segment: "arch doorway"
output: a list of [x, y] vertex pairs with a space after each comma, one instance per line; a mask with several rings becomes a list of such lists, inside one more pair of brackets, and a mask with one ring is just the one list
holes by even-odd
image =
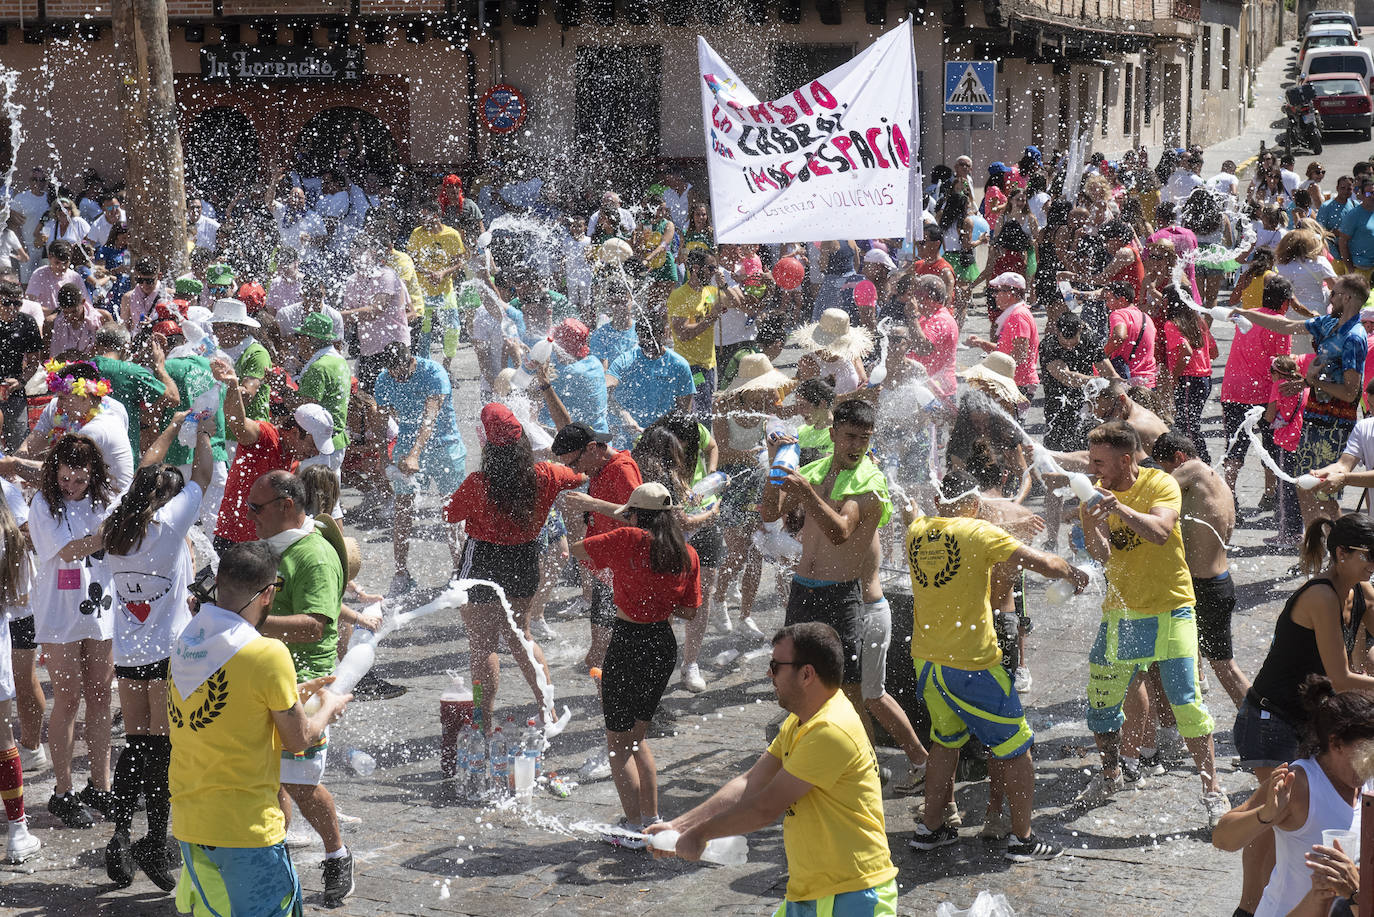
[[195, 117], [184, 138], [184, 157], [189, 190], [194, 189], [218, 205], [225, 203], [242, 187], [245, 179], [258, 176], [260, 164], [260, 147], [257, 133], [247, 115], [231, 107], [215, 107], [202, 112]]
[[302, 174], [313, 175], [332, 165], [341, 164], [356, 181], [367, 172], [375, 172], [388, 184], [394, 180], [399, 161], [399, 153], [396, 141], [386, 126], [375, 115], [358, 108], [341, 106], [325, 109], [309, 120], [297, 138], [297, 165]]

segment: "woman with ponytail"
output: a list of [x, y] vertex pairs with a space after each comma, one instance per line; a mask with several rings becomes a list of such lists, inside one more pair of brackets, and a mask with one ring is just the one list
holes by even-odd
[[[1300, 692], [1311, 674], [1328, 678], [1338, 691], [1374, 692], [1374, 678], [1351, 671], [1350, 657], [1361, 622], [1374, 633], [1374, 589], [1367, 583], [1374, 571], [1374, 521], [1362, 513], [1350, 513], [1334, 521], [1319, 518], [1308, 527], [1299, 553], [1303, 570], [1312, 577], [1289, 598], [1277, 620], [1269, 653], [1238, 711], [1233, 733], [1242, 768], [1253, 770], [1262, 788], [1276, 771], [1299, 756], [1302, 737], [1311, 722]], [[1274, 833], [1258, 831], [1244, 842], [1241, 910], [1254, 912], [1274, 864]]]
[[1273, 837], [1277, 856], [1253, 915], [1257, 917], [1286, 917], [1302, 902], [1313, 884], [1305, 859], [1314, 846], [1323, 846], [1323, 830], [1360, 831], [1360, 787], [1372, 776], [1369, 770], [1374, 744], [1374, 698], [1364, 689], [1337, 692], [1332, 680], [1312, 673], [1298, 688], [1305, 721], [1302, 757], [1273, 769], [1250, 798], [1221, 818], [1213, 833], [1213, 845], [1224, 850], [1238, 850], [1267, 835]]
[[[114, 635], [114, 669], [125, 723], [126, 745], [117, 762], [111, 787], [113, 802], [109, 816], [114, 823], [114, 835], [104, 851], [107, 874], [117, 887], [126, 887], [133, 882], [135, 862], [164, 892], [175, 888], [175, 878], [165, 852], [170, 809], [168, 775], [171, 752], [167, 714], [167, 676], [173, 645], [192, 618], [185, 598], [194, 575], [194, 562], [185, 540], [198, 517], [215, 464], [210, 442], [216, 426], [213, 415], [198, 422], [190, 482], [185, 482], [179, 469], [162, 461], [188, 416], [180, 411], [149, 448], [126, 494], [100, 527], [117, 600]], [[147, 836], [132, 845], [130, 839], [135, 803], [140, 794], [146, 799]]]
[[[656, 765], [646, 740], [646, 732], [677, 663], [677, 644], [670, 621], [674, 615], [691, 621], [701, 603], [699, 556], [683, 536], [678, 504], [666, 486], [652, 481], [636, 487], [625, 504], [615, 510], [615, 516], [627, 525], [571, 545], [572, 556], [592, 569], [609, 569], [617, 615], [603, 667], [601, 696], [612, 775], [625, 815], [618, 827], [634, 834], [659, 820]], [[640, 849], [645, 842], [612, 832], [605, 837], [610, 843]]]

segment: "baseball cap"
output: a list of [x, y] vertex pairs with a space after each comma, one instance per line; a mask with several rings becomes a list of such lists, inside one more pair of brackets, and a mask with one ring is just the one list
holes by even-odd
[[332, 319], [323, 313], [315, 312], [306, 316], [296, 333], [298, 335], [305, 336], [328, 342], [334, 341], [336, 337], [335, 329]]
[[183, 334], [183, 330], [177, 322], [170, 320], [162, 320], [153, 324], [151, 329], [153, 333], [161, 334], [165, 337], [179, 336]]
[[632, 510], [649, 510], [660, 511], [674, 508], [674, 502], [671, 494], [665, 486], [656, 482], [649, 482], [637, 486], [628, 498], [627, 502], [614, 511], [615, 516], [623, 520], [627, 520]]
[[557, 324], [553, 329], [551, 335], [552, 341], [574, 358], [579, 360], [585, 358], [589, 353], [588, 341], [590, 332], [583, 322], [575, 318], [566, 318]]
[[1042, 154], [1038, 146], [1032, 145], [1025, 147], [1023, 155], [1029, 156], [1038, 162], [1042, 160]]
[[206, 273], [207, 281], [210, 285], [221, 286], [229, 286], [233, 284], [234, 280], [234, 273], [232, 267], [227, 264], [221, 263], [217, 263], [209, 266]]
[[550, 448], [553, 455], [564, 455], [580, 451], [594, 442], [607, 443], [611, 441], [612, 437], [610, 433], [602, 433], [581, 422], [573, 422], [559, 430], [552, 443]]
[[523, 426], [510, 409], [502, 404], [494, 402], [484, 406], [480, 412], [481, 426], [479, 432], [485, 445], [498, 446], [509, 445], [518, 442], [523, 433]]
[[892, 271], [896, 269], [896, 264], [887, 252], [881, 249], [875, 248], [871, 248], [863, 257], [863, 264], [880, 264]]
[[293, 414], [295, 423], [311, 437], [318, 452], [322, 455], [331, 455], [335, 450], [333, 439], [335, 434], [332, 416], [328, 410], [321, 405], [314, 403], [309, 403], [298, 406]]
[[990, 175], [994, 175], [1003, 174], [1009, 172], [1008, 167], [1002, 161], [994, 161], [988, 165], [987, 170]]
[[1012, 287], [1024, 291], [1026, 288], [1026, 283], [1024, 278], [1021, 274], [1011, 271], [1006, 271], [996, 276], [988, 285], [989, 290], [1002, 287]]
[[197, 279], [190, 277], [178, 278], [175, 282], [174, 291], [177, 296], [197, 296], [203, 291], [203, 284]]

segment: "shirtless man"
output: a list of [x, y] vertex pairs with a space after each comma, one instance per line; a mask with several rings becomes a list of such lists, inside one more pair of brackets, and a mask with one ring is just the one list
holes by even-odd
[[1232, 648], [1231, 617], [1236, 604], [1234, 583], [1230, 575], [1226, 544], [1232, 536], [1235, 522], [1235, 506], [1232, 491], [1221, 477], [1199, 458], [1195, 444], [1183, 434], [1171, 431], [1155, 440], [1151, 449], [1153, 459], [1178, 482], [1182, 498], [1181, 524], [1185, 555], [1195, 592], [1199, 650], [1238, 709], [1251, 684], [1235, 663]]
[[[841, 686], [856, 708], [862, 709], [861, 674], [865, 588], [875, 600], [882, 598], [876, 574], [877, 531], [890, 519], [891, 507], [882, 473], [866, 455], [875, 423], [875, 412], [869, 402], [854, 400], [840, 403], [834, 410], [830, 435], [834, 445], [833, 454], [787, 474], [778, 484], [769, 476], [763, 495], [760, 518], [766, 523], [780, 519], [796, 508], [805, 509], [805, 521], [799, 536], [803, 551], [796, 565], [786, 610], [785, 626], [814, 620], [828, 624], [836, 630], [844, 647], [845, 665]], [[788, 437], [771, 437], [768, 445], [770, 462]]]
[[[1152, 443], [1170, 430], [1168, 424], [1152, 411], [1132, 399], [1127, 386], [1121, 381], [1112, 381], [1098, 397], [1093, 407], [1093, 414], [1103, 422], [1122, 421], [1135, 430], [1141, 444]], [[1091, 471], [1088, 450], [1080, 450], [1074, 452], [1052, 453], [1058, 463], [1067, 471]], [[1136, 454], [1136, 462], [1141, 465], [1151, 459], [1143, 444]], [[1065, 483], [1064, 479], [1052, 477], [1046, 483], [1057, 488]]]

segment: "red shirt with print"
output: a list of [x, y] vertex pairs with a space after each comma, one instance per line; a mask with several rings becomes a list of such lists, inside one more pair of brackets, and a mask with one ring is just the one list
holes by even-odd
[[581, 486], [583, 476], [564, 465], [548, 462], [538, 462], [534, 467], [537, 485], [534, 509], [525, 524], [519, 523], [502, 507], [493, 502], [488, 495], [486, 477], [481, 471], [468, 475], [445, 505], [445, 519], [451, 523], [466, 522], [466, 531], [469, 536], [485, 542], [503, 545], [526, 544], [535, 540], [546, 520], [553, 503], [561, 491]]
[[652, 570], [649, 555], [652, 536], [645, 530], [627, 524], [612, 531], [587, 538], [583, 543], [595, 569], [609, 569], [612, 575], [612, 587], [615, 605], [627, 617], [636, 622], [651, 623], [668, 620], [676, 607], [695, 608], [701, 606], [700, 572], [698, 555], [693, 547], [687, 545], [687, 569], [676, 573], [659, 573]]
[[270, 422], [258, 421], [259, 437], [252, 445], [239, 445], [229, 470], [215, 534], [235, 543], [257, 540], [256, 521], [248, 511], [246, 504], [251, 486], [261, 475], [274, 470], [292, 470], [293, 465], [282, 449], [279, 430]]

